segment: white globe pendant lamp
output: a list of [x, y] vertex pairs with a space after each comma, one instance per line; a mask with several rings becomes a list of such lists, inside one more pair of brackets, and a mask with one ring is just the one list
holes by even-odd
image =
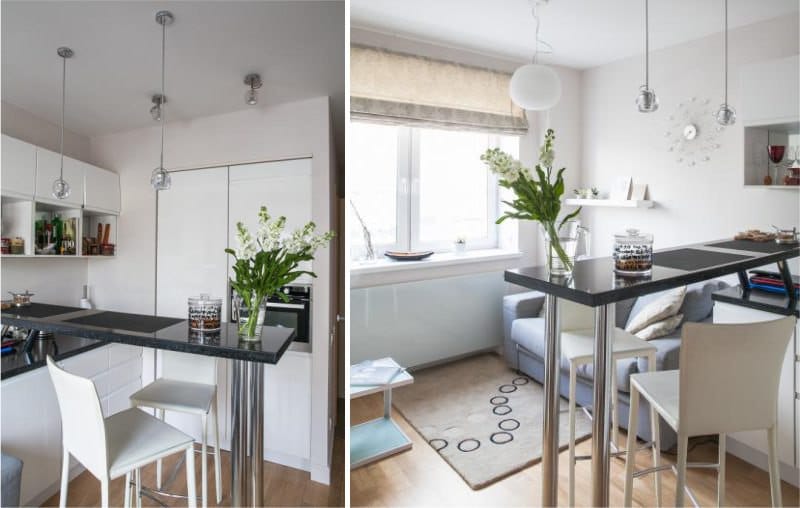
[[556, 105], [560, 99], [562, 91], [560, 79], [554, 70], [547, 66], [537, 63], [540, 41], [538, 36], [540, 23], [537, 8], [541, 4], [546, 4], [547, 0], [532, 0], [531, 3], [533, 16], [536, 22], [534, 55], [532, 63], [521, 66], [514, 73], [510, 81], [509, 93], [514, 104], [526, 110], [542, 111], [550, 109]]

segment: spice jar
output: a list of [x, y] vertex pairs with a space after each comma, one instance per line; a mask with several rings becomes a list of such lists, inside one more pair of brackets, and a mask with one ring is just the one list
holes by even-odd
[[192, 297], [188, 299], [189, 328], [193, 331], [216, 331], [221, 329], [222, 302], [222, 298], [212, 298], [207, 294], [201, 294], [200, 297]]
[[10, 240], [10, 253], [14, 255], [20, 255], [24, 254], [24, 239], [20, 237], [16, 237]]
[[5, 254], [10, 254], [10, 238], [8, 238], [4, 237], [0, 239], [0, 253]]
[[628, 229], [625, 234], [619, 234], [615, 235], [615, 239], [613, 257], [615, 266], [614, 271], [619, 275], [638, 276], [647, 275], [651, 273], [653, 256], [653, 235], [641, 233], [636, 229]]

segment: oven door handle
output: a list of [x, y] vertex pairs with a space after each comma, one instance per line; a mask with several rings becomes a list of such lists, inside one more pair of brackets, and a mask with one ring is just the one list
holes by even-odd
[[266, 307], [271, 308], [269, 307], [276, 308], [297, 309], [301, 310], [305, 309], [305, 305], [303, 304], [277, 303], [279, 302], [267, 302]]

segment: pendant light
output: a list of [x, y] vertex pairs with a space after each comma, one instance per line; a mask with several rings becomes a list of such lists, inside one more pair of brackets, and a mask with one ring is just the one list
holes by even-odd
[[151, 101], [154, 105], [150, 108], [150, 113], [154, 121], [161, 121], [161, 110], [162, 104], [167, 102], [167, 98], [160, 94], [155, 94], [151, 97]]
[[[159, 166], [152, 171], [150, 182], [155, 190], [168, 190], [171, 185], [171, 177], [168, 172], [164, 169], [164, 138], [166, 121], [165, 112], [165, 99], [158, 104], [158, 111], [161, 123], [161, 140], [160, 161]], [[158, 11], [155, 17], [156, 21], [162, 28], [161, 75], [161, 91], [160, 96], [165, 98], [165, 40], [166, 26], [170, 24], [174, 21], [173, 15], [168, 11]]]
[[562, 91], [560, 79], [552, 68], [537, 63], [540, 44], [544, 44], [539, 38], [540, 21], [537, 10], [540, 4], [546, 4], [548, 0], [531, 0], [532, 16], [536, 22], [533, 63], [519, 67], [512, 76], [509, 89], [511, 100], [518, 106], [526, 110], [548, 110], [557, 104], [561, 96]]
[[246, 104], [251, 105], [256, 105], [258, 101], [258, 94], [257, 90], [262, 87], [262, 81], [260, 75], [256, 73], [252, 73], [247, 75], [244, 79], [244, 84], [249, 87], [245, 95], [245, 100]]
[[62, 59], [62, 89], [60, 139], [60, 177], [54, 181], [52, 188], [52, 195], [60, 201], [69, 197], [71, 191], [70, 186], [63, 178], [64, 144], [64, 128], [65, 106], [65, 87], [66, 65], [66, 60], [75, 54], [69, 47], [59, 47], [56, 52]]
[[645, 0], [645, 84], [640, 87], [640, 91], [637, 97], [636, 102], [639, 112], [646, 113], [657, 112], [659, 104], [658, 99], [654, 91], [649, 88], [649, 0]]
[[736, 119], [736, 112], [728, 103], [728, 1], [724, 0], [724, 67], [724, 100], [716, 114], [716, 119], [719, 124], [725, 126], [729, 126], [734, 124]]

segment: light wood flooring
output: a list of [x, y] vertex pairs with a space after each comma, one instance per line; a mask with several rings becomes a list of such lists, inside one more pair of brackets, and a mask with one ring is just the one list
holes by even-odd
[[[350, 502], [354, 506], [538, 506], [541, 498], [541, 465], [535, 465], [478, 491], [473, 491], [461, 478], [424, 440], [396, 410], [392, 414], [400, 426], [413, 441], [413, 449], [352, 471], [350, 478]], [[727, 460], [727, 503], [732, 506], [770, 506], [769, 483], [767, 473], [729, 454]], [[688, 483], [702, 506], [716, 506], [716, 472], [711, 470], [693, 469], [688, 472]], [[382, 415], [382, 394], [351, 400], [351, 426]], [[591, 489], [590, 462], [584, 461], [577, 465], [576, 504], [585, 507], [591, 503]], [[620, 506], [623, 501], [624, 475], [624, 460], [614, 459], [612, 463], [610, 499], [611, 506]], [[655, 501], [652, 476], [647, 476], [634, 482], [634, 506], [653, 506]], [[567, 505], [568, 483], [567, 452], [563, 451], [559, 459], [559, 505]], [[689, 455], [689, 461], [716, 462], [717, 451], [716, 444], [708, 443], [697, 446]], [[664, 506], [674, 506], [675, 476], [670, 472], [663, 472], [662, 477]], [[798, 489], [783, 481], [783, 506], [798, 506]], [[642, 452], [637, 455], [637, 464], [640, 469], [652, 465], [650, 453]], [[577, 445], [578, 455], [589, 454], [591, 450], [591, 439]], [[662, 461], [674, 463], [675, 457], [664, 452]], [[624, 445], [625, 433], [620, 432], [620, 443]]]
[[[265, 505], [270, 506], [344, 506], [344, 448], [343, 423], [336, 427], [331, 475], [331, 484], [328, 486], [312, 481], [308, 472], [265, 461], [263, 474]], [[86, 470], [70, 482], [68, 489], [68, 506], [100, 506], [100, 482]], [[223, 499], [220, 505], [216, 504], [213, 470], [213, 458], [209, 457], [208, 475], [209, 479], [208, 496], [210, 506], [231, 506], [230, 489], [230, 452], [222, 451], [222, 481]], [[111, 481], [109, 496], [109, 506], [122, 506], [124, 493], [124, 477]], [[173, 484], [168, 488], [171, 492], [186, 494], [186, 478], [185, 467], [181, 466]], [[155, 464], [142, 468], [142, 482], [144, 486], [155, 487]], [[168, 457], [164, 463], [164, 480], [171, 473], [181, 454]], [[160, 496], [160, 500], [169, 506], [186, 506], [186, 500]], [[59, 502], [58, 492], [41, 506], [58, 506]], [[160, 506], [143, 495], [142, 506]], [[200, 496], [200, 467], [197, 463], [196, 485]], [[196, 464], [200, 458], [199, 453], [196, 457]]]

